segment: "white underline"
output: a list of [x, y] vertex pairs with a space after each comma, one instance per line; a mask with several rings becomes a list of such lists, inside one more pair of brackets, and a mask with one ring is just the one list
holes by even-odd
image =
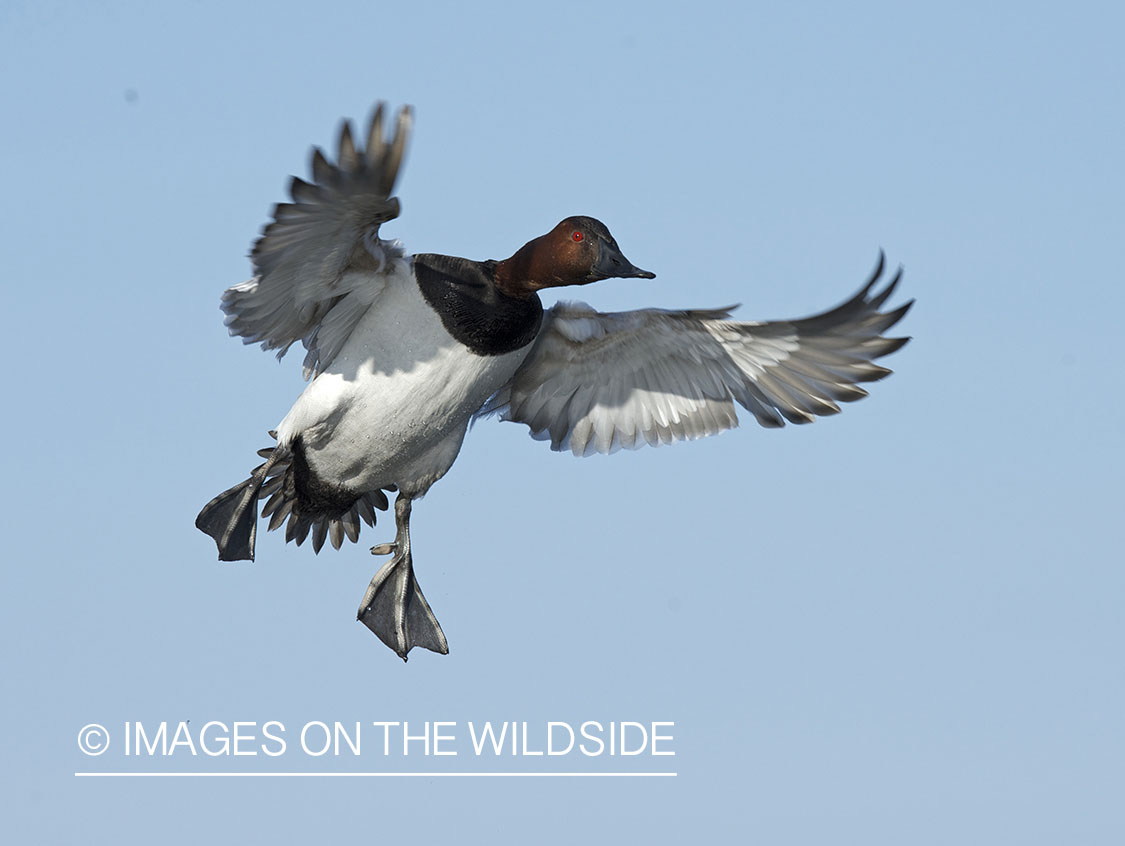
[[105, 771], [101, 772], [76, 772], [75, 777], [140, 777], [144, 778], [159, 777], [244, 777], [248, 778], [271, 777], [309, 777], [398, 778], [418, 777], [429, 778], [462, 777], [508, 777], [512, 778], [557, 777], [587, 778], [592, 777], [677, 777], [677, 772], [545, 772], [541, 771], [523, 772], [328, 772], [146, 772]]

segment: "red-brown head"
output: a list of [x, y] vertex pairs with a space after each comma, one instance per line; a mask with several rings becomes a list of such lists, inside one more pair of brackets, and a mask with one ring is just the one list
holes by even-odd
[[572, 285], [581, 285], [609, 278], [655, 278], [655, 274], [635, 267], [626, 259], [606, 226], [595, 218], [584, 216], [573, 216], [562, 221], [548, 233], [527, 243], [510, 258], [498, 263], [495, 269], [496, 286], [511, 296], [526, 296], [541, 288]]

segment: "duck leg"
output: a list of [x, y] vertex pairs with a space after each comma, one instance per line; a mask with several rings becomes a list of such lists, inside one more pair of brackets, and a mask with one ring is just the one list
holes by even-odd
[[414, 576], [410, 546], [409, 527], [412, 500], [400, 492], [395, 502], [396, 538], [393, 543], [372, 547], [372, 554], [394, 553], [392, 559], [382, 566], [372, 579], [358, 611], [357, 619], [362, 622], [405, 661], [411, 648], [418, 646], [443, 654], [448, 654], [448, 645], [442, 629], [424, 596]]

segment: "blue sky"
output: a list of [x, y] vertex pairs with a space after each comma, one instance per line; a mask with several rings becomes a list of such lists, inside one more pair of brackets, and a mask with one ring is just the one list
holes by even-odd
[[[0, 9], [5, 203], [0, 207], [9, 355], [4, 513], [5, 827], [12, 843], [324, 842], [411, 837], [553, 843], [746, 837], [763, 843], [1120, 843], [1125, 835], [1125, 684], [1119, 524], [1122, 512], [1121, 254], [1125, 225], [1122, 11], [1113, 4], [743, 4], [266, 4], [6, 3]], [[390, 534], [365, 528], [360, 545], [318, 556], [262, 534], [255, 564], [222, 564], [191, 521], [204, 501], [242, 477], [301, 387], [299, 357], [282, 362], [227, 337], [217, 305], [222, 289], [249, 276], [246, 249], [313, 145], [330, 143], [342, 116], [364, 119], [377, 98], [416, 106], [416, 130], [399, 190], [404, 215], [384, 230], [414, 250], [499, 259], [572, 213], [604, 219], [629, 257], [658, 278], [608, 281], [574, 294], [602, 309], [742, 305], [744, 319], [801, 317], [852, 294], [884, 248], [917, 305], [901, 327], [915, 340], [888, 362], [897, 373], [838, 417], [776, 432], [745, 426], [708, 441], [583, 460], [552, 453], [513, 424], [479, 424], [451, 473], [413, 510], [418, 576], [452, 644], [449, 657], [416, 653], [405, 666], [352, 618], [375, 562], [364, 550]], [[253, 757], [125, 757], [122, 726], [275, 720], [294, 733], [308, 721], [457, 723], [459, 756]], [[674, 721], [674, 757], [475, 758], [465, 737], [468, 722]], [[84, 779], [75, 771], [526, 770], [677, 771], [675, 779]], [[102, 757], [84, 757], [74, 739], [86, 723], [104, 724], [114, 741]]]

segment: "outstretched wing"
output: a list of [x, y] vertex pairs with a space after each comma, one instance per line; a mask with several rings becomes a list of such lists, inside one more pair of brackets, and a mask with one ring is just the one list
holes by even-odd
[[801, 424], [840, 411], [838, 403], [857, 400], [868, 394], [856, 384], [881, 379], [892, 371], [872, 362], [902, 347], [909, 338], [884, 338], [881, 334], [905, 316], [913, 301], [887, 312], [879, 312], [901, 279], [901, 267], [883, 291], [872, 293], [884, 267], [883, 254], [868, 284], [852, 298], [831, 311], [799, 320], [756, 323], [729, 321], [731, 308], [689, 311], [644, 310], [602, 314], [583, 304], [558, 304], [548, 312], [533, 350], [507, 386], [495, 396], [481, 413], [499, 412], [504, 420], [526, 423], [535, 439], [550, 440], [552, 449], [586, 455], [707, 436], [737, 426], [735, 399], [765, 427], [781, 427], [786, 420]]
[[378, 295], [389, 260], [403, 254], [396, 244], [378, 240], [378, 226], [399, 216], [399, 201], [391, 196], [410, 132], [412, 116], [409, 106], [400, 109], [393, 138], [387, 141], [383, 133], [384, 104], [379, 104], [370, 124], [366, 151], [356, 147], [348, 121], [340, 129], [337, 163], [330, 163], [319, 148], [314, 148], [311, 161], [312, 183], [293, 176], [290, 187], [292, 202], [277, 204], [273, 217], [250, 252], [255, 274], [251, 280], [229, 288], [223, 295], [222, 306], [231, 335], [241, 336], [246, 344], [261, 342], [263, 349], [277, 349], [279, 360], [294, 342], [301, 340], [309, 352], [305, 360], [306, 377], [332, 360], [360, 318]]

